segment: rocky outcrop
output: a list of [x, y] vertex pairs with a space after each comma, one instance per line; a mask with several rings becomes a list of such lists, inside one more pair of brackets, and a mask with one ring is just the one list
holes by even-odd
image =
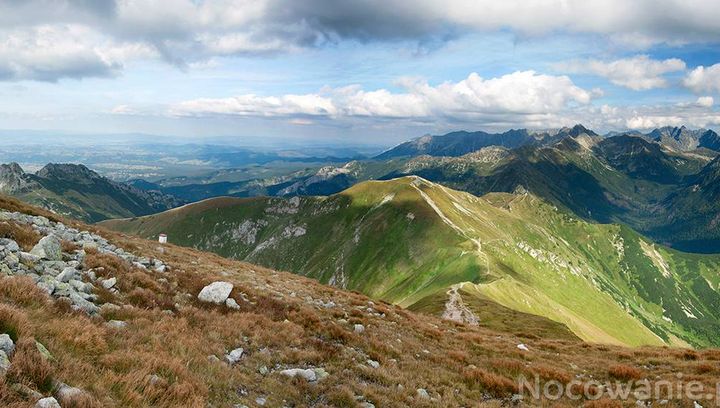
[[29, 191], [39, 186], [28, 174], [27, 175], [17, 162], [16, 163], [0, 164], [0, 192], [2, 193], [11, 195], [28, 191]]
[[[169, 270], [168, 266], [160, 260], [136, 256], [110, 243], [104, 238], [91, 232], [78, 230], [40, 216], [35, 216], [14, 212], [0, 211], [0, 220], [7, 220], [26, 225], [43, 237], [30, 252], [23, 252], [18, 244], [10, 239], [0, 239], [0, 274], [26, 276], [32, 278], [36, 285], [55, 298], [67, 300], [74, 309], [93, 315], [98, 313], [103, 305], [94, 292], [98, 285], [108, 290], [118, 292], [115, 287], [118, 277], [98, 279], [94, 270], [85, 268], [84, 261], [87, 248], [116, 257], [130, 265], [153, 270], [159, 273]], [[73, 248], [72, 252], [63, 252], [61, 241], [69, 242]], [[0, 349], [5, 350], [8, 342], [0, 335]]]

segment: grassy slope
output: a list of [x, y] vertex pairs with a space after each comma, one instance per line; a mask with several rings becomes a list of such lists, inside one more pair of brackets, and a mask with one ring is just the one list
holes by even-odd
[[[113, 243], [139, 255], [161, 258], [173, 272], [162, 274], [109, 261], [105, 273], [118, 277], [119, 295], [98, 291], [122, 309], [108, 309], [92, 319], [50, 298], [25, 277], [0, 277], [0, 326], [11, 329], [19, 343], [7, 379], [0, 378], [0, 406], [15, 408], [34, 406], [34, 400], [7, 383], [20, 380], [29, 388], [48, 395], [45, 379], [62, 381], [86, 391], [86, 398], [62, 404], [64, 408], [95, 407], [223, 407], [239, 405], [256, 406], [256, 398], [266, 398], [266, 406], [318, 406], [361, 407], [357, 395], [377, 406], [408, 407], [508, 406], [519, 376], [540, 376], [540, 387], [550, 381], [579, 380], [581, 389], [586, 384], [646, 378], [650, 381], [675, 381], [680, 372], [712, 389], [720, 372], [718, 350], [695, 351], [660, 348], [631, 349], [582, 343], [574, 339], [544, 338], [512, 324], [537, 324], [542, 331], [559, 328], [509, 310], [495, 309], [499, 314], [512, 316], [499, 331], [445, 321], [378, 302], [372, 305], [366, 297], [320, 284], [312, 280], [168, 244], [159, 252], [157, 243], [102, 230], [98, 231]], [[204, 305], [194, 299], [202, 285], [220, 279], [236, 284], [232, 296], [242, 305], [239, 311]], [[281, 376], [278, 371], [290, 367], [324, 367], [330, 376], [314, 384]], [[530, 405], [561, 407], [609, 407], [617, 403], [563, 400], [526, 403]], [[243, 347], [246, 355], [235, 367], [209, 360], [207, 355], [221, 356], [234, 347]], [[0, 197], [0, 208], [52, 215]], [[38, 339], [55, 358], [44, 361], [33, 344]], [[129, 326], [122, 331], [105, 325], [110, 319], [124, 320]], [[693, 401], [671, 401], [668, 406], [691, 407]], [[417, 398], [417, 388], [425, 388], [432, 399]], [[361, 335], [353, 332], [353, 324], [363, 324], [366, 329]], [[364, 362], [370, 357], [381, 364], [374, 369]], [[76, 228], [96, 230], [92, 227], [65, 221]], [[315, 302], [334, 301], [335, 307], [323, 307]], [[516, 349], [519, 343], [527, 344], [529, 352]], [[92, 260], [102, 266], [103, 258]]]
[[[635, 345], [645, 344], [702, 345], [717, 344], [720, 317], [715, 311], [720, 298], [716, 292], [720, 257], [690, 255], [656, 246], [627, 228], [585, 222], [529, 194], [494, 193], [481, 197], [451, 190], [418, 178], [408, 177], [390, 181], [362, 183], [331, 197], [228, 199], [210, 200], [153, 216], [105, 223], [108, 227], [149, 237], [165, 231], [174, 243], [217, 252], [221, 255], [295, 272], [408, 307], [428, 296], [445, 292], [450, 285], [470, 281], [469, 292], [516, 311], [544, 316], [568, 326], [578, 337], [598, 342]], [[301, 228], [305, 233], [293, 236]]]

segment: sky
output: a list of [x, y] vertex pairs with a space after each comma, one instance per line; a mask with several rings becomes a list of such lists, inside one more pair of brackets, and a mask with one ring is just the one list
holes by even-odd
[[354, 0], [0, 0], [0, 135], [30, 130], [100, 139], [107, 134], [163, 135], [183, 140], [201, 140], [216, 137], [233, 138], [244, 144], [286, 140], [359, 144], [391, 144], [427, 133], [438, 134], [456, 130], [548, 129], [581, 123], [599, 132], [630, 129], [645, 130], [663, 126], [720, 128], [720, 9], [716, 0]]

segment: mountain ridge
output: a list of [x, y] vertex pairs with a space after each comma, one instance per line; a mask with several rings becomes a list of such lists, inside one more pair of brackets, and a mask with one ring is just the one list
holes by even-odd
[[[102, 226], [151, 238], [164, 231], [174, 243], [215, 252], [221, 255], [299, 273], [343, 288], [357, 290], [376, 298], [409, 307], [427, 297], [446, 292], [451, 285], [470, 282], [469, 290], [512, 310], [542, 316], [564, 324], [583, 340], [625, 344], [712, 344], [712, 327], [720, 326], [720, 319], [710, 305], [720, 302], [720, 295], [707, 287], [719, 278], [710, 272], [718, 267], [720, 258], [687, 254], [661, 247], [626, 227], [617, 225], [589, 224], [525, 191], [490, 194], [480, 197], [450, 189], [415, 176], [392, 180], [363, 182], [330, 197], [256, 198], [219, 198], [177, 210], [129, 220], [110, 220]], [[602, 314], [587, 313], [587, 309], [602, 310]], [[686, 312], [702, 317], [690, 318]]]
[[102, 176], [81, 164], [61, 164], [49, 163], [33, 174], [26, 173], [16, 162], [0, 166], [0, 193], [7, 194], [56, 212], [90, 222], [96, 222], [104, 219], [148, 214], [168, 209], [180, 204], [181, 200], [157, 191], [147, 191], [125, 184], [113, 181]]

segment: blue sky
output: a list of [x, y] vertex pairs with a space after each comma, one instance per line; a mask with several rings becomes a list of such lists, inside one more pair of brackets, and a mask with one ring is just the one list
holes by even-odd
[[666, 125], [716, 128], [720, 122], [720, 24], [720, 9], [710, 1], [599, 1], [553, 0], [492, 2], [460, 0], [407, 2], [402, 0], [339, 2], [316, 0], [289, 3], [278, 0], [238, 0], [200, 1], [100, 0], [92, 3], [76, 0], [35, 0], [0, 3], [0, 129], [26, 129], [76, 133], [99, 138], [108, 133], [146, 133], [193, 139], [220, 136], [234, 137], [243, 142], [285, 139], [377, 144], [389, 144], [426, 133], [441, 133], [458, 129], [550, 128], [581, 122], [599, 131], [650, 128]]

